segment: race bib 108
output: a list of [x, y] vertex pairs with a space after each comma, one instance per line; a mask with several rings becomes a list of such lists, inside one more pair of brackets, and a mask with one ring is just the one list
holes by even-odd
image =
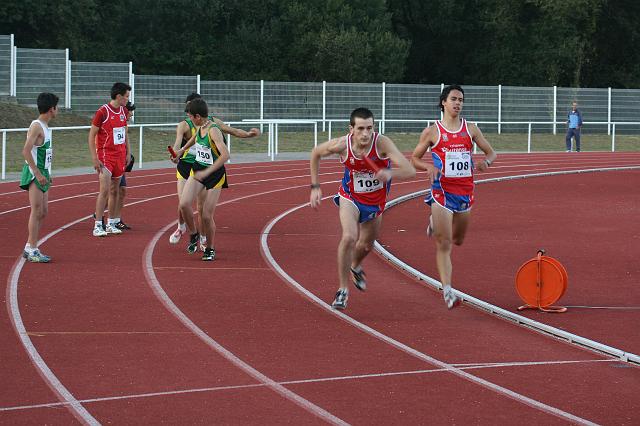
[[470, 152], [446, 152], [445, 157], [445, 176], [451, 178], [472, 177], [471, 156]]

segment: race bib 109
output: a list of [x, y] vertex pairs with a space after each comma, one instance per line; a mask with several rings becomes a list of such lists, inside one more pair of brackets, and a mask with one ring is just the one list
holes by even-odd
[[365, 193], [377, 191], [383, 187], [382, 182], [378, 179], [374, 177], [374, 173], [366, 172], [353, 171], [353, 175], [354, 181], [353, 180], [354, 189], [356, 193]]

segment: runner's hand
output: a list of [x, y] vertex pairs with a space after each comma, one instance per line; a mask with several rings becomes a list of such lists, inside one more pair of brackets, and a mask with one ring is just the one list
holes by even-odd
[[375, 177], [384, 183], [389, 182], [392, 178], [392, 171], [389, 169], [380, 169], [375, 175]]
[[48, 183], [48, 179], [39, 171], [37, 170], [35, 173], [35, 177], [40, 185], [44, 186], [45, 185]]
[[317, 210], [321, 202], [322, 197], [322, 193], [321, 188], [312, 188], [310, 194], [310, 204], [312, 208]]
[[249, 137], [253, 137], [261, 135], [260, 134], [260, 130], [256, 128], [251, 128], [248, 133], [249, 133]]
[[97, 159], [93, 159], [93, 165], [94, 171], [95, 169], [97, 173], [100, 174], [102, 173], [102, 170], [101, 170], [103, 166], [101, 162], [96, 158]]

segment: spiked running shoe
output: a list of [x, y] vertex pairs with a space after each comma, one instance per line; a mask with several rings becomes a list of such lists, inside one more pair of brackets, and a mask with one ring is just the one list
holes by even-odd
[[457, 306], [461, 303], [461, 299], [457, 297], [454, 293], [452, 288], [451, 287], [447, 287], [443, 289], [443, 297], [448, 309], [452, 309]]
[[115, 227], [121, 230], [131, 230], [131, 227], [124, 223], [125, 222], [120, 221], [115, 224]]
[[355, 268], [351, 268], [352, 278], [353, 278], [353, 282], [356, 288], [361, 291], [366, 291], [367, 286], [366, 281], [366, 275], [363, 269], [361, 267], [359, 272], [353, 269]]
[[343, 310], [346, 308], [348, 299], [348, 290], [346, 289], [339, 289], [332, 304], [332, 308], [334, 309]]
[[51, 258], [48, 256], [43, 254], [37, 249], [35, 249], [31, 254], [27, 253], [27, 258], [26, 256], [27, 261], [35, 263], [46, 263], [50, 262]]
[[186, 228], [184, 231], [179, 228], [181, 227], [178, 227], [170, 237], [169, 241], [171, 245], [172, 244], [177, 244], [181, 238], [181, 237], [185, 232], [186, 234]]
[[211, 261], [215, 260], [215, 249], [213, 248], [209, 248], [205, 247], [204, 252], [202, 258], [203, 261]]
[[188, 246], [187, 247], [187, 251], [190, 253], [194, 253], [197, 251], [198, 247], [199, 239], [199, 233], [195, 233], [190, 235], [190, 242]]

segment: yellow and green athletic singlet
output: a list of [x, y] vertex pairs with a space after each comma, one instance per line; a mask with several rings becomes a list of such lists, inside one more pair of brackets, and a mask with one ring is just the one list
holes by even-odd
[[212, 122], [211, 126], [208, 127], [205, 135], [201, 137], [201, 132], [197, 131], [195, 143], [192, 147], [195, 147], [195, 162], [202, 166], [209, 167], [219, 158], [220, 154], [214, 142], [210, 140], [209, 131], [212, 126], [220, 129], [218, 125]]
[[48, 180], [44, 186], [39, 183], [35, 177], [34, 172], [26, 162], [23, 166], [20, 183], [20, 188], [27, 190], [33, 180], [38, 188], [44, 192], [48, 191], [50, 184], [49, 184], [53, 153], [51, 131], [46, 124], [39, 120], [35, 120], [31, 123], [38, 123], [42, 128], [44, 132], [44, 143], [39, 146], [34, 145], [31, 150], [31, 155], [38, 169]]
[[[195, 145], [185, 152], [181, 158], [181, 161], [191, 164], [195, 161]], [[185, 122], [188, 124], [191, 131], [191, 136], [193, 136], [197, 130], [197, 128], [190, 118], [185, 118]], [[183, 137], [181, 148], [189, 141]]]

